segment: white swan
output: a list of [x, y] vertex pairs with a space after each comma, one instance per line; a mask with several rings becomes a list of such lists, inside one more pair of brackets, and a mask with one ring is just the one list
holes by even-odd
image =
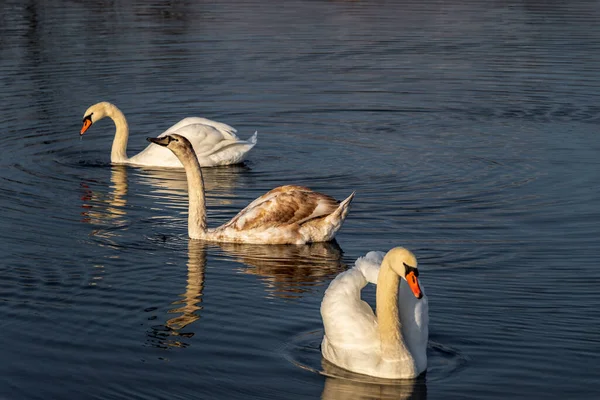
[[350, 203], [354, 196], [354, 192], [341, 203], [329, 196], [313, 191], [306, 187], [289, 185], [275, 188], [252, 202], [231, 220], [220, 227], [207, 230], [204, 186], [201, 168], [190, 142], [183, 136], [176, 134], [170, 134], [157, 138], [147, 138], [150, 142], [166, 147], [177, 156], [185, 168], [188, 184], [189, 205], [188, 224], [189, 238], [220, 242], [267, 244], [301, 244], [312, 242], [330, 241], [341, 226], [348, 212]]
[[[203, 167], [207, 167], [234, 164], [242, 162], [249, 150], [253, 148], [257, 141], [257, 132], [246, 141], [239, 139], [236, 134], [236, 130], [228, 125], [203, 118], [195, 117], [187, 117], [165, 131], [159, 137], [174, 133], [185, 136], [192, 144]], [[171, 152], [161, 147], [151, 144], [144, 150], [138, 154], [129, 158], [126, 153], [129, 131], [128, 125], [124, 114], [114, 105], [108, 102], [100, 102], [89, 107], [84, 114], [83, 123], [80, 133], [82, 136], [92, 124], [106, 117], [111, 118], [115, 124], [116, 130], [111, 152], [111, 162], [122, 164], [131, 164], [143, 166], [170, 167], [182, 168], [182, 164]]]
[[[321, 311], [325, 332], [321, 347], [323, 357], [330, 362], [349, 371], [382, 378], [397, 379], [415, 378], [428, 368], [426, 350], [428, 338], [428, 301], [418, 280], [417, 260], [409, 250], [397, 246], [386, 254], [382, 252], [371, 252], [357, 260], [353, 268], [338, 275], [331, 283], [325, 293], [321, 306]], [[376, 283], [376, 316], [370, 306], [360, 298], [361, 289], [369, 282]]]

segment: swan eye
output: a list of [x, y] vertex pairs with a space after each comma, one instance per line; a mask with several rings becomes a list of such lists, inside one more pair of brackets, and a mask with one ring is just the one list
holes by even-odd
[[93, 113], [90, 113], [90, 114], [84, 117], [83, 119], [83, 123], [85, 123], [87, 121], [92, 122], [92, 117]]
[[419, 272], [417, 268], [415, 267], [413, 267], [405, 263], [403, 263], [405, 267], [406, 272], [405, 275], [407, 275], [412, 272], [413, 273], [415, 277], [417, 277], [419, 276]]

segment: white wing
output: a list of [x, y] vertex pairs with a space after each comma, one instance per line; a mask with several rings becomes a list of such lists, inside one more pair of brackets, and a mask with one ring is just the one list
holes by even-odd
[[[175, 133], [186, 137], [190, 142], [199, 160], [201, 166], [210, 166], [232, 164], [243, 161], [245, 155], [256, 143], [256, 134], [247, 141], [239, 139], [234, 128], [228, 125], [200, 117], [189, 117], [180, 121], [158, 136], [159, 137]], [[173, 167], [183, 167], [175, 155], [169, 149], [151, 143], [146, 149], [129, 159], [130, 163], [141, 165]]]
[[234, 128], [226, 124], [200, 117], [188, 117], [183, 119], [169, 128], [157, 137], [161, 137], [167, 134], [171, 133], [175, 133], [182, 134], [176, 131], [182, 128], [189, 125], [202, 125], [214, 128], [216, 131], [220, 132], [223, 137], [229, 139], [236, 140], [240, 140], [236, 134], [237, 130]]
[[330, 345], [336, 348], [369, 348], [379, 342], [376, 319], [371, 306], [360, 298], [361, 290], [368, 283], [360, 268], [355, 267], [338, 275], [331, 283], [325, 293], [321, 306], [321, 311], [326, 337]]
[[371, 251], [364, 256], [357, 259], [355, 263], [355, 266], [360, 269], [365, 277], [369, 283], [377, 284], [378, 276], [381, 264], [386, 253], [379, 251]]

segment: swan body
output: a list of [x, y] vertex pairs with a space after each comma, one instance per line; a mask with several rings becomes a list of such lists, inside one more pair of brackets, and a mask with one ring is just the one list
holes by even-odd
[[[411, 252], [398, 246], [386, 254], [382, 252], [370, 252], [356, 261], [354, 267], [338, 275], [331, 283], [325, 293], [321, 306], [321, 312], [325, 332], [321, 347], [323, 357], [330, 362], [347, 370], [380, 378], [397, 379], [406, 379], [415, 378], [427, 369], [428, 314], [428, 300], [418, 279], [417, 260]], [[368, 283], [376, 283], [376, 315], [367, 302], [361, 300], [360, 292]]]
[[[188, 117], [172, 126], [158, 137], [163, 137], [174, 132], [185, 137], [191, 142], [202, 165], [206, 167], [234, 164], [242, 162], [247, 154], [255, 145], [257, 141], [257, 132], [246, 141], [239, 139], [234, 128], [228, 125], [203, 118], [195, 117]], [[127, 156], [126, 151], [129, 134], [128, 124], [122, 112], [113, 104], [106, 102], [100, 102], [88, 108], [84, 114], [83, 125], [79, 135], [84, 134], [92, 124], [106, 117], [110, 118], [115, 122], [116, 130], [111, 152], [111, 162], [119, 164], [129, 164], [143, 166], [168, 167], [182, 168], [182, 164], [174, 154], [163, 147], [152, 144], [138, 154], [131, 157]]]
[[177, 156], [185, 168], [188, 184], [189, 203], [188, 232], [190, 238], [219, 242], [266, 244], [303, 244], [311, 242], [323, 242], [332, 240], [344, 221], [355, 193], [353, 193], [341, 203], [330, 196], [313, 191], [307, 187], [290, 185], [275, 188], [253, 201], [230, 221], [216, 228], [208, 229], [206, 223], [206, 215], [204, 186], [200, 164], [191, 144], [185, 137], [177, 134], [169, 134], [156, 138], [147, 138], [153, 143], [167, 148]]

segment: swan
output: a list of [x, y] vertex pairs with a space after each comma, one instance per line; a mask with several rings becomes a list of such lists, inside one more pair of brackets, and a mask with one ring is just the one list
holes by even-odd
[[171, 150], [179, 159], [185, 168], [188, 184], [189, 205], [188, 222], [188, 233], [190, 238], [216, 242], [267, 244], [303, 244], [311, 242], [322, 242], [332, 240], [335, 234], [340, 228], [349, 210], [349, 206], [355, 193], [340, 202], [331, 197], [302, 186], [288, 185], [275, 188], [253, 201], [230, 221], [217, 228], [209, 229], [206, 225], [206, 213], [203, 177], [199, 161], [195, 154], [191, 143], [183, 136], [176, 134], [168, 134], [157, 138], [146, 138], [151, 142]]
[[[192, 143], [199, 159], [204, 167], [234, 164], [242, 162], [248, 151], [254, 147], [257, 141], [257, 132], [246, 141], [239, 139], [236, 134], [237, 130], [228, 125], [203, 118], [195, 117], [187, 117], [163, 132], [159, 137], [174, 133], [184, 136]], [[100, 102], [89, 107], [84, 114], [82, 127], [80, 133], [80, 137], [96, 122], [106, 117], [111, 118], [115, 124], [116, 130], [111, 152], [111, 162], [119, 164], [130, 164], [142, 166], [167, 167], [181, 168], [182, 164], [170, 151], [151, 144], [140, 153], [132, 157], [127, 156], [126, 151], [129, 134], [129, 128], [124, 114], [114, 105], [108, 102]]]
[[[417, 259], [409, 250], [401, 247], [392, 248], [387, 254], [380, 252], [369, 252], [363, 257], [358, 258], [354, 267], [338, 275], [330, 284], [324, 295], [321, 305], [321, 313], [325, 332], [321, 346], [322, 355], [328, 361], [346, 370], [375, 377], [393, 379], [413, 379], [427, 369], [428, 313], [428, 300], [418, 279]], [[376, 284], [376, 316], [368, 303], [360, 299], [360, 292], [368, 282]]]

